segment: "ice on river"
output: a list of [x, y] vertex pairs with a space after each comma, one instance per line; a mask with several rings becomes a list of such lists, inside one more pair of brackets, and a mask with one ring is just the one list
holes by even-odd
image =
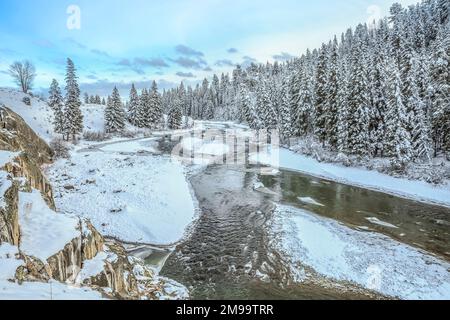
[[310, 197], [299, 197], [298, 200], [303, 203], [305, 204], [316, 205], [314, 206], [319, 206], [323, 207], [324, 205], [318, 202], [317, 201]]
[[307, 265], [320, 274], [339, 281], [349, 281], [357, 284], [365, 288], [374, 290], [386, 295], [403, 299], [450, 299], [450, 264], [433, 256], [422, 250], [403, 244], [384, 235], [365, 231], [358, 231], [343, 225], [336, 221], [316, 215], [307, 211], [282, 205], [277, 205], [271, 226], [273, 238], [272, 244], [280, 251], [291, 258], [293, 274], [300, 272], [298, 265]]
[[385, 227], [391, 228], [398, 229], [398, 227], [392, 224], [388, 223], [384, 221], [382, 221], [375, 217], [370, 217], [366, 218], [370, 223]]

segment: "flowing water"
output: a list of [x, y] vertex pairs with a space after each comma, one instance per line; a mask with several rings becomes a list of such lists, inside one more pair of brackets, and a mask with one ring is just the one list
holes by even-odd
[[[172, 254], [155, 251], [145, 259], [148, 264], [161, 266], [161, 274], [186, 285], [194, 299], [337, 299], [384, 298], [376, 294], [351, 284], [338, 282], [316, 275], [299, 284], [294, 282], [284, 257], [270, 246], [270, 225], [275, 202], [304, 209], [321, 216], [334, 219], [349, 227], [364, 231], [382, 233], [401, 242], [423, 249], [438, 256], [444, 260], [450, 261], [450, 209], [426, 204], [378, 192], [324, 180], [296, 172], [282, 170], [277, 174], [263, 174], [258, 165], [212, 165], [192, 176], [190, 180], [200, 208], [200, 214], [192, 235], [176, 247]], [[159, 141], [159, 150], [168, 153], [179, 140], [165, 137]], [[309, 270], [313, 275], [315, 270]]]

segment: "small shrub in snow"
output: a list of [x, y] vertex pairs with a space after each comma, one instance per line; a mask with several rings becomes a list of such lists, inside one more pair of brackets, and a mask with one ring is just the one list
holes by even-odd
[[137, 131], [128, 130], [124, 130], [120, 132], [120, 136], [126, 138], [135, 138], [137, 135], [138, 134]]
[[109, 135], [104, 132], [98, 131], [99, 132], [89, 131], [85, 131], [83, 134], [83, 139], [87, 141], [101, 142], [109, 139], [110, 137]]
[[422, 164], [418, 164], [409, 167], [407, 173], [407, 177], [411, 179], [417, 180], [421, 180], [436, 185], [443, 184], [446, 177], [445, 171], [446, 167], [442, 165]]
[[336, 158], [335, 160], [340, 163], [347, 167], [351, 166], [351, 162], [348, 156], [343, 153], [339, 153]]
[[28, 97], [24, 97], [22, 100], [23, 103], [29, 106], [31, 105], [31, 99]]
[[58, 159], [64, 158], [65, 159], [69, 159], [70, 157], [70, 150], [66, 143], [62, 139], [58, 138], [54, 138], [50, 143], [50, 146], [54, 153], [55, 158]]
[[144, 138], [148, 138], [152, 137], [152, 132], [147, 130], [143, 131], [143, 134]]
[[314, 137], [310, 136], [309, 136], [304, 139], [300, 140], [296, 146], [292, 148], [293, 151], [309, 156], [311, 156], [317, 160], [321, 162], [325, 157], [325, 151], [320, 143]]

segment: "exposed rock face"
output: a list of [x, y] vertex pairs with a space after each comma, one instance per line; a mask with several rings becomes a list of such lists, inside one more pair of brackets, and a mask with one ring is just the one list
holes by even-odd
[[0, 245], [3, 241], [15, 245], [19, 244], [20, 231], [19, 230], [18, 205], [18, 196], [19, 184], [15, 181], [11, 182], [8, 180], [3, 182], [12, 184], [6, 191], [3, 196], [4, 198], [4, 206], [0, 206]]
[[83, 279], [84, 284], [101, 288], [111, 288], [115, 298], [124, 299], [139, 299], [141, 294], [138, 289], [136, 277], [133, 273], [133, 267], [128, 259], [128, 255], [122, 245], [114, 241], [110, 242], [106, 245], [105, 252], [109, 255], [104, 261], [103, 270], [98, 274], [87, 279]]
[[43, 174], [40, 168], [43, 164], [51, 163], [53, 156], [53, 152], [49, 146], [40, 138], [36, 134], [25, 122], [22, 118], [8, 108], [4, 106], [0, 108], [0, 150], [16, 152], [20, 152], [20, 154], [14, 162], [6, 164], [3, 170], [11, 174], [12, 177], [22, 177], [26, 179], [29, 188], [40, 190], [44, 198], [51, 208], [55, 208], [53, 197], [53, 192], [51, 186]]
[[34, 257], [29, 256], [22, 253], [22, 257], [27, 265], [22, 275], [21, 280], [41, 280], [46, 281], [53, 279], [63, 282], [74, 282], [78, 274], [83, 267], [83, 262], [94, 258], [99, 252], [103, 251], [104, 239], [92, 226], [88, 220], [81, 219], [78, 228], [80, 236], [75, 238], [64, 246], [61, 250], [46, 260], [42, 261]]
[[[40, 170], [40, 166], [51, 161], [53, 156], [53, 152], [43, 140], [37, 136], [31, 128], [26, 124], [22, 118], [12, 111], [4, 106], [0, 107], [0, 150], [4, 150], [14, 152], [21, 152], [13, 162], [8, 163], [1, 169], [9, 173], [9, 177], [2, 177], [3, 183], [9, 183], [12, 185], [2, 194], [4, 201], [3, 206], [0, 206], [0, 243], [4, 241], [15, 245], [19, 245], [20, 235], [18, 213], [18, 194], [20, 188], [29, 189], [33, 188], [41, 191], [46, 201], [50, 207], [55, 208], [54, 204], [52, 188]], [[19, 177], [24, 178], [27, 184], [23, 184], [13, 179]]]
[[0, 150], [15, 151], [22, 151], [29, 155], [30, 160], [31, 159], [39, 165], [52, 162], [53, 152], [46, 142], [36, 135], [36, 134], [25, 122], [21, 117], [5, 106], [1, 106], [0, 109]]
[[155, 275], [154, 271], [146, 266], [143, 260], [129, 256], [125, 249], [121, 244], [114, 240], [107, 240], [105, 244], [105, 251], [108, 257], [104, 261], [103, 270], [98, 274], [83, 280], [83, 283], [93, 287], [97, 287], [106, 294], [105, 288], [112, 289], [113, 296], [118, 299], [146, 299], [150, 300], [165, 299], [188, 299], [189, 295], [186, 289], [176, 282], [166, 278]]
[[94, 258], [99, 252], [103, 251], [104, 247], [104, 240], [100, 233], [98, 232], [88, 220], [81, 220], [82, 240], [82, 246], [81, 250], [82, 260], [90, 260]]
[[[121, 299], [148, 299], [188, 297], [187, 293], [182, 286], [169, 280], [155, 276], [152, 270], [145, 266], [144, 261], [129, 256], [124, 248], [119, 242], [111, 240], [107, 242], [88, 220], [80, 219], [77, 229], [78, 235], [57, 252], [45, 261], [26, 254], [21, 249], [21, 237], [19, 213], [19, 200], [20, 192], [30, 192], [34, 189], [39, 190], [44, 200], [51, 209], [55, 210], [52, 188], [41, 171], [41, 166], [52, 161], [53, 153], [47, 144], [35, 134], [22, 118], [6, 107], [0, 107], [0, 149], [19, 153], [15, 159], [0, 168], [0, 190], [2, 190], [0, 206], [0, 243], [7, 242], [18, 247], [20, 256], [23, 261], [23, 265], [17, 268], [15, 276], [17, 282], [21, 283], [25, 281], [47, 281], [54, 279], [63, 282], [76, 283], [87, 285], [100, 291], [106, 296]], [[90, 275], [85, 279], [79, 279], [86, 266], [96, 260], [97, 268], [95, 274]]]

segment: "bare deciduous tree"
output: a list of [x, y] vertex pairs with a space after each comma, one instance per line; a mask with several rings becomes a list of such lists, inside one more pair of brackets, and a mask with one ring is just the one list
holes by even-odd
[[9, 73], [13, 78], [16, 84], [21, 88], [24, 93], [28, 93], [28, 91], [32, 89], [33, 82], [36, 76], [35, 66], [29, 61], [25, 60], [27, 61], [19, 62], [17, 61], [12, 64], [9, 69]]

